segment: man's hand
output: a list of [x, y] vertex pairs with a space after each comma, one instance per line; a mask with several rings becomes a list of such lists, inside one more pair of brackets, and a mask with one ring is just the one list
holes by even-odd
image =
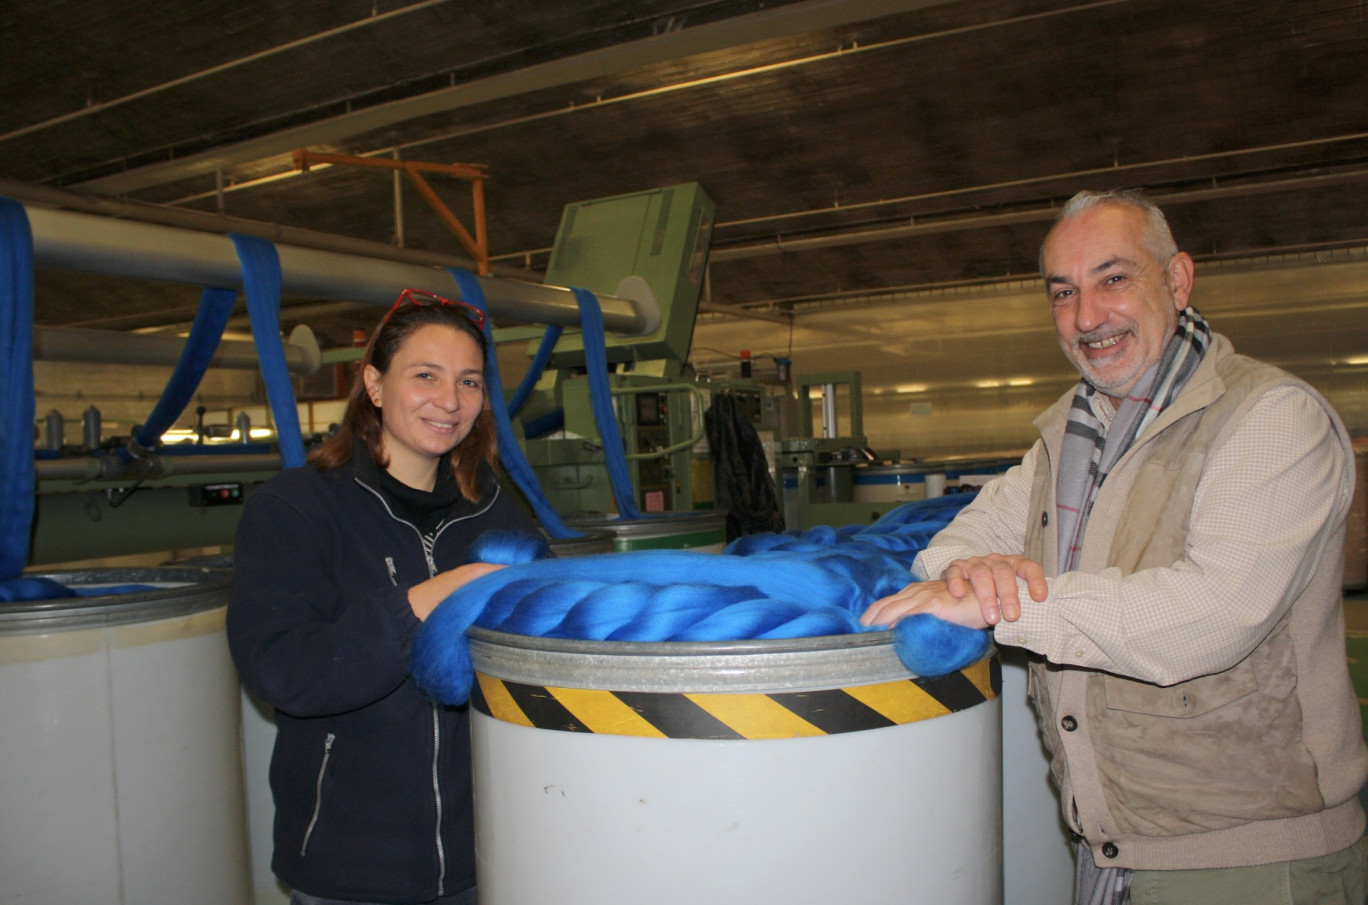
[[984, 556], [952, 561], [941, 574], [950, 594], [958, 599], [970, 594], [978, 601], [983, 620], [991, 627], [1002, 621], [1013, 622], [1020, 618], [1021, 607], [1017, 579], [1025, 580], [1031, 599], [1037, 602], [1044, 601], [1048, 595], [1048, 586], [1041, 564], [1020, 555], [989, 554]]
[[981, 614], [979, 605], [974, 597], [962, 594], [956, 595], [951, 593], [945, 581], [923, 581], [910, 584], [898, 592], [874, 602], [860, 618], [860, 624], [892, 626], [905, 617], [918, 613], [927, 613], [953, 623], [976, 629], [982, 629], [988, 626]]

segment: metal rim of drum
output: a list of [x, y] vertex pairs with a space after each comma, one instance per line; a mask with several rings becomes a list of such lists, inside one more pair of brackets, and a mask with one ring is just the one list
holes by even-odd
[[920, 476], [924, 478], [928, 474], [941, 473], [936, 469], [918, 465], [871, 465], [854, 468], [852, 479], [857, 483], [864, 479]]
[[114, 568], [25, 573], [22, 577], [48, 578], [68, 586], [166, 583], [171, 582], [175, 585], [119, 594], [0, 603], [0, 634], [49, 632], [83, 628], [100, 628], [189, 615], [224, 605], [231, 580], [227, 572], [212, 569], [155, 567], [151, 568]]
[[164, 568], [196, 568], [214, 570], [231, 570], [233, 566], [233, 552], [189, 557], [166, 561], [160, 565]]
[[565, 521], [568, 527], [610, 531], [615, 537], [626, 539], [637, 538], [651, 538], [716, 529], [722, 533], [724, 538], [727, 514], [725, 510], [714, 509], [683, 513], [674, 513], [662, 515], [648, 514], [643, 519], [627, 520], [615, 518], [574, 519]]
[[586, 530], [583, 537], [557, 538], [549, 539], [549, 546], [559, 557], [570, 557], [615, 552], [615, 541], [612, 532], [604, 530]]
[[472, 662], [478, 672], [500, 679], [525, 684], [616, 691], [724, 693], [816, 690], [900, 680], [913, 676], [896, 656], [890, 631], [793, 639], [716, 642], [602, 642], [524, 636], [473, 627], [468, 630]]

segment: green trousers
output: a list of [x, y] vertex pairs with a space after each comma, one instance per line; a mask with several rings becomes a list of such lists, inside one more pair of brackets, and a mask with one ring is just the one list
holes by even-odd
[[1240, 868], [1135, 872], [1130, 890], [1131, 905], [1365, 905], [1365, 846], [1361, 841], [1342, 851], [1321, 857]]

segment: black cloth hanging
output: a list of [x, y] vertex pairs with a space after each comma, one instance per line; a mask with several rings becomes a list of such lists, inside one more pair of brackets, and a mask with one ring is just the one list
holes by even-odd
[[713, 395], [712, 405], [704, 416], [713, 467], [716, 506], [727, 510], [727, 541], [749, 534], [784, 531], [784, 520], [763, 446], [740, 398], [727, 392]]

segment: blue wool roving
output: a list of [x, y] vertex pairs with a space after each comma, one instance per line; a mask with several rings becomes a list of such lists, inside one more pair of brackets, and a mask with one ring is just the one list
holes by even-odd
[[79, 597], [99, 597], [142, 592], [155, 589], [153, 585], [129, 583], [112, 585], [68, 586], [53, 579], [41, 576], [22, 576], [0, 583], [0, 602], [21, 602], [51, 600]]
[[[945, 674], [977, 661], [987, 653], [990, 643], [990, 632], [970, 629], [951, 623], [928, 614], [915, 614], [897, 622], [892, 631], [894, 649], [903, 665], [914, 674], [931, 677]], [[947, 669], [947, 664], [960, 664]]]
[[492, 530], [480, 534], [467, 550], [466, 557], [467, 562], [479, 562], [506, 565], [513, 565], [549, 557], [551, 553], [549, 543], [541, 536], [508, 530]]
[[[467, 700], [473, 676], [465, 632], [472, 625], [513, 634], [579, 640], [649, 642], [779, 639], [846, 634], [873, 630], [858, 623], [859, 616], [874, 601], [907, 585], [911, 560], [970, 497], [962, 494], [956, 505], [909, 503], [867, 528], [811, 530], [802, 534], [756, 535], [741, 538], [720, 555], [684, 550], [639, 551], [558, 560], [544, 559], [546, 544], [534, 538], [487, 534], [472, 547], [471, 558], [510, 565], [465, 585], [434, 610], [415, 640], [411, 670], [421, 690], [440, 702], [457, 705]], [[988, 634], [925, 616], [905, 619], [893, 631], [894, 648], [910, 672], [929, 677], [956, 671], [981, 658], [989, 648]]]
[[77, 596], [76, 592], [49, 578], [30, 576], [20, 576], [4, 581], [0, 581], [0, 602], [18, 602], [68, 598]]

